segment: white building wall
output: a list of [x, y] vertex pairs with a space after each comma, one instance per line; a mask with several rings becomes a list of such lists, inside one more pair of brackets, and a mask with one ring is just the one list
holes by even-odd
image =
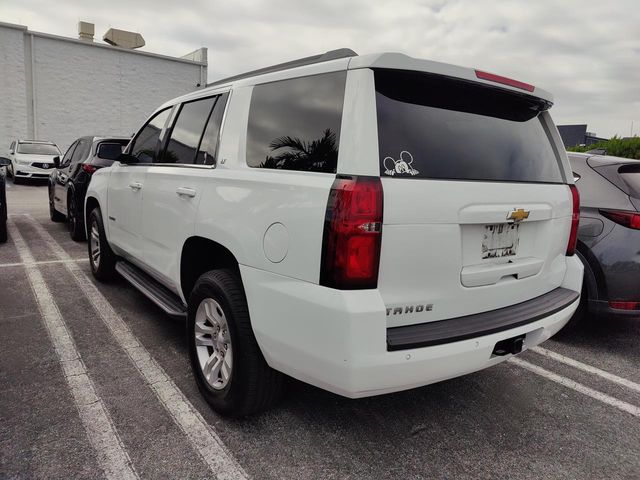
[[16, 29], [9, 29], [0, 27], [0, 157], [8, 150], [11, 138], [27, 136], [27, 107], [24, 50], [24, 30]]
[[[53, 141], [64, 151], [78, 137], [88, 135], [110, 135], [129, 136], [139, 128], [152, 111], [165, 101], [196, 89], [198, 84], [206, 85], [206, 64], [84, 42], [79, 40], [28, 32], [0, 24], [0, 69], [4, 78], [7, 70], [11, 77], [0, 82], [0, 155], [7, 150], [12, 139], [16, 137], [34, 136], [40, 139]], [[28, 107], [32, 95], [35, 100], [35, 118]], [[31, 65], [29, 51], [33, 51], [33, 71]], [[29, 79], [33, 77], [33, 91]]]

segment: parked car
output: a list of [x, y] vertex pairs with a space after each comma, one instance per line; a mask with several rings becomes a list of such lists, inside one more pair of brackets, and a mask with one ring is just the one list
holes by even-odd
[[66, 217], [71, 238], [77, 241], [85, 240], [85, 231], [83, 210], [86, 191], [94, 171], [104, 167], [110, 166], [126, 146], [131, 139], [124, 137], [102, 137], [88, 136], [77, 139], [69, 148], [62, 159], [58, 157], [54, 158], [55, 168], [50, 175], [48, 184], [50, 217], [53, 222], [63, 221]]
[[585, 270], [582, 303], [571, 322], [573, 326], [588, 312], [593, 315], [640, 316], [640, 161], [610, 156], [568, 152], [569, 158], [581, 199], [581, 215], [578, 238], [577, 254], [584, 264]]
[[31, 140], [22, 140], [18, 139], [13, 141], [10, 146], [8, 157], [10, 161], [8, 168], [8, 173], [13, 179], [15, 185], [26, 179], [44, 179], [48, 177], [54, 165], [53, 158], [60, 155], [60, 151], [56, 144], [47, 141]]
[[243, 415], [269, 407], [279, 398], [284, 374], [348, 397], [364, 397], [416, 387], [483, 369], [548, 339], [566, 324], [578, 306], [584, 268], [574, 254], [579, 212], [578, 195], [560, 137], [550, 117], [551, 95], [538, 87], [480, 71], [390, 53], [360, 56], [349, 50], [339, 50], [240, 75], [165, 103], [148, 119], [112, 167], [95, 172], [85, 198], [90, 266], [97, 280], [109, 279], [117, 272], [169, 314], [187, 317], [189, 352], [198, 388], [214, 409], [223, 414]]
[[0, 157], [0, 243], [5, 243], [7, 239], [7, 212], [6, 189], [6, 167], [10, 164], [10, 160], [5, 157]]

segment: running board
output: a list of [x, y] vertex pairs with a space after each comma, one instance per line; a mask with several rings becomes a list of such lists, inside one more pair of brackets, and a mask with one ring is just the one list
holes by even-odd
[[170, 316], [186, 318], [187, 312], [179, 297], [158, 282], [140, 269], [128, 262], [122, 260], [117, 262], [115, 267], [116, 271], [132, 285]]

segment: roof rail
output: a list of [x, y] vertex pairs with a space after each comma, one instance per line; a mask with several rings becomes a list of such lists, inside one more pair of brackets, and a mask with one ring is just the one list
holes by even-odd
[[352, 50], [347, 48], [341, 48], [323, 53], [267, 67], [225, 78], [206, 85], [208, 87], [227, 83], [238, 80], [255, 76], [284, 70], [297, 67], [319, 63], [342, 58], [357, 56], [358, 54]]

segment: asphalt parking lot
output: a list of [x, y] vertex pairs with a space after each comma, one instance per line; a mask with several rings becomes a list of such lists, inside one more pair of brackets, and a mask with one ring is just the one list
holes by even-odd
[[411, 391], [352, 401], [291, 380], [286, 399], [274, 410], [247, 419], [227, 420], [212, 412], [200, 397], [190, 371], [183, 323], [169, 318], [123, 280], [104, 285], [93, 282], [86, 257], [86, 244], [71, 241], [65, 226], [49, 221], [46, 185], [8, 185], [9, 241], [0, 248], [0, 478], [158, 478], [353, 479], [570, 478], [640, 478], [640, 320], [601, 320], [572, 335], [561, 335], [513, 360], [485, 371]]

